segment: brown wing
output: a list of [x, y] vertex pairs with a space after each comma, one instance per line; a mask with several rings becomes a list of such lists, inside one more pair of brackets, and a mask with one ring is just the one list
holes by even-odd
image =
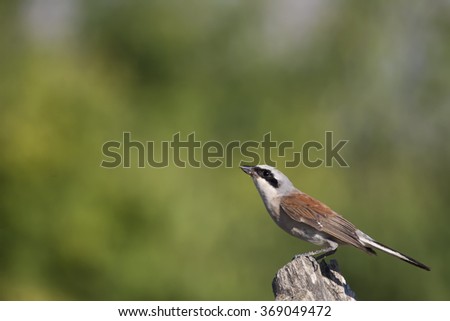
[[290, 196], [282, 197], [280, 206], [289, 217], [296, 221], [304, 223], [318, 230], [326, 233], [332, 236], [341, 242], [350, 244], [365, 251], [370, 251], [360, 243], [356, 234], [356, 227], [351, 223], [324, 204], [308, 195], [303, 193], [297, 193]]

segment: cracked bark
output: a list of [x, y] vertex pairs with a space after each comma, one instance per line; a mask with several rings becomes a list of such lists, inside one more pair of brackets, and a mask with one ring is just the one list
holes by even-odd
[[313, 256], [307, 256], [294, 259], [280, 269], [279, 269], [272, 283], [275, 300], [288, 301], [292, 300], [311, 301], [351, 301], [355, 300], [355, 294], [350, 288], [345, 279], [340, 273], [337, 261], [332, 259], [329, 264], [322, 260], [319, 264]]

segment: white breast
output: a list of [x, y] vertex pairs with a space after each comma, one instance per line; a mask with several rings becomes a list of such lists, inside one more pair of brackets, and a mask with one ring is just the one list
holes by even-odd
[[280, 214], [280, 196], [277, 190], [272, 186], [265, 180], [258, 177], [258, 178], [254, 179], [255, 186], [256, 186], [259, 193], [271, 217], [278, 223]]

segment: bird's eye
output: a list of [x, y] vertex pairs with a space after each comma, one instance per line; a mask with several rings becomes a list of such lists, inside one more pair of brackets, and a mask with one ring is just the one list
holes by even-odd
[[271, 172], [267, 170], [264, 170], [263, 172], [263, 176], [267, 178], [268, 177], [270, 177]]

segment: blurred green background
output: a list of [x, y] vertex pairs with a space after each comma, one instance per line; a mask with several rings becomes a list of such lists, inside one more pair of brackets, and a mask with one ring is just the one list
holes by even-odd
[[324, 131], [333, 131], [336, 139], [349, 139], [342, 154], [351, 167], [281, 168], [299, 188], [329, 205], [374, 238], [431, 266], [431, 273], [420, 270], [382, 253], [373, 258], [351, 247], [341, 247], [335, 256], [345, 277], [360, 300], [450, 300], [449, 250], [450, 192], [450, 3], [446, 1], [234, 1], [122, 1], [31, 0], [0, 2], [0, 300], [272, 300], [271, 282], [276, 271], [296, 254], [317, 248], [287, 235], [271, 221], [252, 183], [238, 168], [241, 156], [234, 157], [233, 168], [177, 168], [172, 164], [165, 169], [137, 168], [137, 155], [132, 153], [132, 168], [103, 169], [101, 147], [107, 140], [121, 140], [123, 132], [131, 132], [133, 140], [161, 142], [179, 131], [183, 139], [192, 131], [200, 141], [215, 140], [225, 144], [232, 140], [260, 140], [270, 130], [275, 141], [293, 140], [297, 147], [310, 140], [324, 141]]

